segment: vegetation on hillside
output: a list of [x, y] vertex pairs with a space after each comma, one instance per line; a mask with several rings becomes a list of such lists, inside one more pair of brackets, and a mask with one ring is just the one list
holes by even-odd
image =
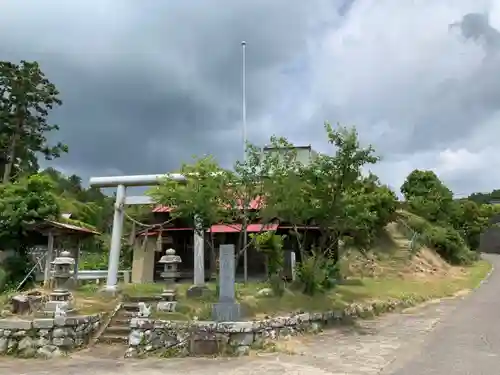
[[[276, 254], [269, 251], [283, 247], [276, 238], [251, 237], [246, 245], [243, 237], [249, 224], [258, 220], [265, 224], [277, 221], [289, 223], [291, 232], [279, 241], [294, 241], [301, 261], [298, 271], [303, 290], [310, 294], [334, 287], [332, 280], [339, 279], [339, 260], [343, 248], [356, 248], [366, 256], [375, 249], [374, 243], [388, 223], [399, 220], [418, 235], [419, 240], [435, 250], [448, 261], [455, 264], [467, 264], [475, 260], [480, 234], [488, 225], [490, 217], [499, 211], [476, 194], [469, 200], [454, 201], [452, 193], [433, 172], [416, 170], [409, 175], [401, 188], [406, 202], [398, 202], [395, 193], [372, 174], [366, 175], [361, 172], [380, 160], [372, 146], [361, 146], [355, 128], [325, 124], [325, 136], [332, 150], [314, 158], [307, 164], [298, 163], [293, 146], [285, 138], [271, 137], [272, 146], [283, 149], [283, 153], [262, 154], [260, 147], [248, 144], [245, 162], [236, 162], [230, 170], [224, 169], [212, 157], [196, 158], [193, 162], [182, 165], [179, 171], [188, 177], [185, 185], [166, 180], [148, 193], [159, 203], [174, 207], [173, 216], [189, 222], [200, 232], [205, 232], [212, 224], [221, 223], [240, 227], [242, 235], [237, 245], [237, 256], [241, 256], [248, 246], [256, 246], [272, 260]], [[0, 250], [14, 250], [17, 267], [5, 262], [0, 272], [0, 284], [19, 282], [29, 267], [27, 252], [31, 245], [26, 232], [30, 225], [47, 219], [66, 220], [98, 230], [102, 235], [86, 243], [84, 249], [88, 256], [82, 260], [82, 266], [87, 268], [106, 267], [110, 227], [112, 219], [113, 199], [92, 188], [85, 188], [77, 175], [66, 176], [51, 167], [40, 171], [39, 160], [58, 158], [69, 150], [62, 142], [51, 143], [47, 141], [60, 127], [50, 122], [50, 110], [62, 104], [58, 90], [43, 73], [37, 63], [22, 61], [18, 63], [0, 62]], [[321, 234], [314, 242], [300, 227], [318, 227]], [[146, 218], [145, 209], [130, 208], [128, 213], [137, 218]], [[280, 262], [275, 262], [272, 274], [277, 276]], [[71, 213], [71, 219], [61, 219], [61, 213]], [[129, 225], [124, 232], [134, 231]], [[124, 235], [124, 248], [128, 241]]]

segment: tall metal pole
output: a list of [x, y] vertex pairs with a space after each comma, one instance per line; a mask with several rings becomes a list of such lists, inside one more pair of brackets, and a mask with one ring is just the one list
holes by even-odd
[[246, 151], [247, 135], [246, 112], [246, 42], [242, 40], [241, 44], [242, 48], [242, 108], [243, 142], [243, 161], [246, 161]]
[[[242, 40], [241, 44], [242, 48], [242, 115], [243, 137], [243, 162], [246, 162], [247, 157], [246, 153], [247, 137], [246, 110], [246, 42]], [[244, 212], [243, 235], [243, 245], [244, 253], [243, 251], [244, 263], [244, 283], [248, 282], [248, 265], [247, 242], [247, 218], [246, 216], [248, 207], [243, 207]], [[245, 202], [246, 205], [249, 202]]]

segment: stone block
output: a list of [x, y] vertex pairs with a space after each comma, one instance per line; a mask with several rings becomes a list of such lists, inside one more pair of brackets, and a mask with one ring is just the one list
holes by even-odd
[[239, 303], [227, 302], [219, 302], [214, 304], [213, 303], [212, 314], [212, 320], [219, 322], [230, 322], [239, 321], [241, 314], [241, 308]]
[[217, 323], [216, 331], [222, 333], [248, 333], [253, 332], [258, 329], [256, 322], [244, 321], [239, 322], [223, 322]]
[[255, 333], [252, 332], [248, 333], [234, 333], [230, 335], [230, 341], [229, 341], [232, 346], [249, 346], [253, 344], [254, 340], [254, 334]]
[[62, 347], [68, 349], [74, 347], [74, 341], [72, 338], [68, 337], [61, 337], [59, 338], [55, 338], [52, 340], [52, 344], [58, 347]]
[[177, 303], [176, 301], [162, 301], [157, 303], [157, 311], [170, 312], [175, 312], [175, 310]]
[[208, 287], [204, 285], [194, 285], [190, 287], [189, 287], [187, 291], [186, 292], [186, 296], [189, 298], [200, 298], [206, 296], [210, 294], [210, 291]]
[[0, 322], [0, 329], [15, 330], [28, 330], [32, 328], [32, 321], [30, 320], [21, 320], [5, 319], [1, 319]]
[[50, 329], [54, 327], [54, 319], [50, 319], [46, 318], [47, 319], [35, 319], [33, 322], [33, 328], [40, 329]]
[[189, 352], [193, 355], [214, 355], [220, 353], [219, 343], [217, 339], [217, 335], [210, 333], [201, 333], [194, 336], [190, 341]]

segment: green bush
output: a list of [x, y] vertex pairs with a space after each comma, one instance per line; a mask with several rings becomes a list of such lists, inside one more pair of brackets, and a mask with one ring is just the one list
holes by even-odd
[[7, 278], [7, 273], [0, 265], [0, 293], [4, 291], [5, 291], [6, 284]]
[[303, 289], [303, 293], [309, 295], [313, 295], [335, 287], [336, 284], [340, 275], [339, 268], [339, 264], [334, 262], [334, 260], [325, 256], [321, 253], [314, 251], [307, 258], [297, 265], [297, 277]]
[[465, 265], [477, 260], [478, 254], [470, 250], [462, 237], [457, 230], [451, 227], [445, 227], [430, 223], [426, 220], [418, 216], [408, 212], [400, 212], [400, 217], [409, 227], [420, 235], [419, 238], [427, 246], [433, 249], [445, 260], [451, 264], [456, 265]]

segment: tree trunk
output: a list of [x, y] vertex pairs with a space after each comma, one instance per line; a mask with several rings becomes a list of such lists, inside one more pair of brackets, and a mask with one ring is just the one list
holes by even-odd
[[16, 149], [20, 131], [22, 127], [23, 120], [20, 114], [19, 115], [16, 128], [12, 137], [11, 145], [10, 145], [4, 170], [4, 173], [2, 181], [5, 184], [9, 182], [11, 177], [12, 169], [14, 162], [16, 154]]
[[9, 182], [15, 157], [15, 152], [17, 144], [17, 140], [18, 136], [16, 131], [12, 139], [7, 158], [7, 161], [5, 165], [3, 178], [2, 182], [5, 184]]

